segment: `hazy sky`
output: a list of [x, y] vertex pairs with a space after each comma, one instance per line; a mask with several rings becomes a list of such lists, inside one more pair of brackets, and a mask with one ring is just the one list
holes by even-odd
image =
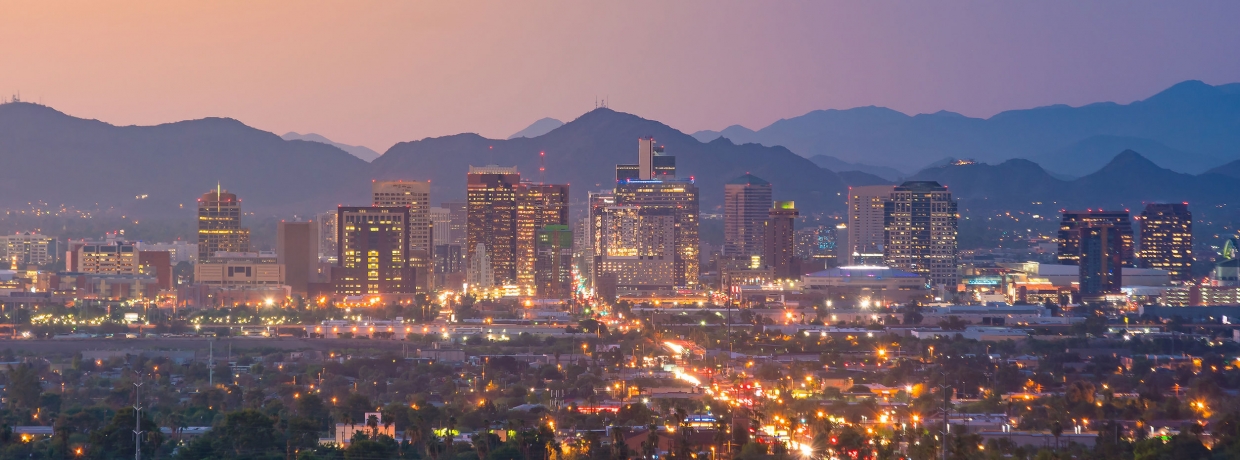
[[16, 93], [77, 116], [124, 124], [150, 124], [210, 116], [228, 116], [271, 132], [316, 132], [343, 143], [362, 144], [383, 151], [395, 142], [470, 131], [502, 138], [545, 116], [569, 120], [593, 108], [596, 97], [609, 97], [611, 108], [662, 121], [687, 132], [739, 124], [755, 128], [815, 109], [879, 105], [911, 113], [951, 110], [975, 116], [1052, 103], [1131, 102], [1189, 78], [1215, 84], [1240, 81], [1240, 2], [1016, 2], [1008, 1], [946, 2], [692, 1], [550, 2], [314, 2], [302, 0], [247, 2], [5, 2], [0, 9], [0, 95]]

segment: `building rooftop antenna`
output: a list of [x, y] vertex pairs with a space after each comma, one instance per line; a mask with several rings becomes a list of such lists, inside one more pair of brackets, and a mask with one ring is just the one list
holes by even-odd
[[539, 180], [540, 184], [545, 184], [545, 151], [540, 151], [539, 154], [540, 165], [539, 166]]

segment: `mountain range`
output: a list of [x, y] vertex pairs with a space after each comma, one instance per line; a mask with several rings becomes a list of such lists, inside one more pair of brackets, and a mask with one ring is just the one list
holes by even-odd
[[282, 139], [289, 140], [302, 140], [322, 143], [334, 146], [363, 160], [369, 162], [379, 157], [381, 154], [365, 146], [358, 146], [338, 143], [318, 134], [312, 133], [301, 134], [294, 132], [288, 132], [281, 136]]
[[635, 163], [638, 137], [654, 137], [676, 160], [680, 176], [693, 178], [700, 189], [702, 213], [721, 213], [724, 182], [748, 172], [773, 182], [775, 199], [795, 201], [804, 214], [843, 213], [847, 186], [893, 183], [897, 180], [936, 180], [951, 188], [966, 216], [995, 212], [1031, 210], [1048, 214], [1062, 208], [1137, 207], [1145, 201], [1190, 201], [1195, 210], [1225, 210], [1231, 198], [1240, 195], [1240, 161], [1232, 161], [1192, 175], [1158, 165], [1179, 152], [1158, 141], [1140, 150], [1111, 151], [1116, 144], [1103, 137], [1088, 146], [1106, 159], [1095, 169], [1070, 179], [1025, 159], [968, 162], [939, 159], [934, 166], [905, 175], [900, 169], [830, 157], [805, 158], [784, 147], [735, 142], [722, 136], [705, 143], [665, 124], [605, 108], [596, 109], [539, 136], [494, 140], [468, 133], [398, 143], [369, 163], [327, 141], [288, 140], [228, 118], [210, 118], [147, 126], [114, 126], [101, 121], [76, 118], [39, 104], [11, 103], [0, 105], [0, 198], [3, 209], [29, 209], [35, 203], [91, 210], [113, 210], [137, 216], [185, 216], [197, 197], [219, 184], [242, 197], [247, 212], [276, 216], [325, 211], [339, 204], [368, 204], [371, 179], [432, 180], [432, 202], [464, 200], [467, 168], [491, 164], [517, 166], [527, 180], [571, 184], [574, 212], [582, 212], [588, 191], [612, 188], [616, 163]]
[[532, 138], [541, 136], [564, 125], [564, 122], [557, 119], [547, 117], [538, 120], [522, 130], [508, 137], [507, 139], [523, 138]]
[[946, 111], [912, 116], [883, 107], [861, 107], [844, 110], [819, 110], [788, 119], [782, 119], [756, 131], [735, 124], [720, 131], [698, 131], [692, 136], [705, 142], [722, 136], [734, 142], [784, 146], [805, 158], [826, 155], [847, 162], [894, 168], [908, 174], [946, 158], [967, 158], [995, 164], [1013, 158], [1033, 159], [1050, 171], [1071, 176], [1083, 176], [1106, 164], [1116, 153], [1129, 149], [1142, 152], [1155, 164], [1174, 171], [1195, 174], [1240, 158], [1240, 83], [1213, 86], [1199, 81], [1184, 81], [1141, 101], [1125, 104], [1106, 102], [1076, 107], [1058, 105], [1003, 112], [988, 118], [973, 118]]

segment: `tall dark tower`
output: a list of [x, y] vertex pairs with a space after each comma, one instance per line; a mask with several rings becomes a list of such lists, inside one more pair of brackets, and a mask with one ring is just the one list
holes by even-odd
[[1122, 275], [1124, 242], [1122, 229], [1112, 226], [1094, 226], [1080, 229], [1079, 283], [1080, 294], [1083, 301], [1090, 302], [1105, 301], [1107, 295], [1120, 293]]
[[721, 254], [726, 257], [745, 257], [763, 254], [764, 231], [772, 201], [772, 187], [770, 183], [751, 174], [746, 174], [725, 183], [724, 224], [724, 245]]
[[796, 273], [794, 236], [795, 238], [795, 220], [798, 214], [793, 201], [780, 201], [774, 203], [774, 207], [769, 210], [767, 219], [765, 223], [763, 260], [766, 266], [772, 269], [774, 278], [779, 279], [799, 278], [800, 273]]
[[1122, 239], [1122, 249], [1121, 253], [1122, 263], [1130, 266], [1134, 263], [1133, 238], [1132, 224], [1128, 211], [1107, 211], [1090, 209], [1083, 211], [1063, 211], [1058, 237], [1058, 253], [1057, 257], [1060, 264], [1067, 265], [1077, 265], [1080, 258], [1081, 249], [1080, 245], [1081, 229], [1096, 227], [1113, 227], [1117, 233], [1116, 237]]

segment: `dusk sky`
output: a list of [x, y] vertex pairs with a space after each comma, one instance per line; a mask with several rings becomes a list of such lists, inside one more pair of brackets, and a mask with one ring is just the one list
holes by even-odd
[[466, 132], [502, 138], [545, 116], [568, 121], [593, 108], [596, 97], [608, 97], [612, 108], [661, 121], [686, 132], [738, 124], [754, 128], [816, 109], [880, 105], [911, 113], [951, 110], [973, 116], [1054, 103], [1131, 102], [1187, 79], [1216, 84], [1240, 81], [1240, 2], [686, 2], [333, 2], [42, 2], [7, 3], [0, 11], [0, 93], [43, 103], [70, 114], [120, 124], [151, 124], [222, 115], [271, 132], [316, 132], [337, 141], [385, 150], [395, 142]]

